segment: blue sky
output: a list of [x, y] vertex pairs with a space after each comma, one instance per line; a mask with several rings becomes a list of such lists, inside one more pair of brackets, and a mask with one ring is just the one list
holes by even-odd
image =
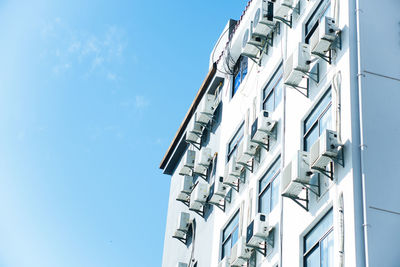
[[169, 177], [162, 174], [158, 166], [208, 70], [209, 53], [229, 17], [238, 18], [246, 5], [246, 1], [221, 0], [217, 1], [102, 1], [98, 0], [78, 1], [32, 1], [0, 1], [0, 12], [0, 142], [0, 267], [99, 267], [160, 266], [161, 262], [169, 191]]

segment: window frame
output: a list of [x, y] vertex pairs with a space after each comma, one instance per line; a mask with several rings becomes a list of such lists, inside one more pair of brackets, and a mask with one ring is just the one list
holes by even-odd
[[[309, 151], [309, 149], [311, 149], [312, 144], [310, 144], [310, 148], [306, 146], [306, 139], [315, 127], [320, 127], [320, 121], [322, 117], [326, 114], [327, 114], [328, 110], [333, 106], [333, 102], [332, 87], [333, 86], [329, 85], [326, 90], [324, 90], [320, 97], [319, 97], [310, 110], [303, 119], [302, 122], [302, 145], [303, 151]], [[306, 125], [307, 121], [313, 114], [317, 109], [319, 106], [328, 95], [329, 94], [331, 94], [330, 99], [330, 100], [326, 106], [322, 109], [320, 113], [315, 120], [310, 126], [307, 130]], [[333, 113], [331, 113], [332, 122], [333, 120]], [[318, 138], [320, 135], [320, 133], [318, 133]]]
[[[231, 240], [232, 234], [237, 230], [239, 230], [240, 218], [240, 209], [238, 209], [229, 219], [227, 223], [226, 223], [221, 231], [220, 254], [220, 261], [224, 259], [226, 255], [224, 255], [224, 247], [228, 240]], [[232, 228], [232, 230], [226, 238], [224, 240], [224, 235], [225, 231], [227, 228], [237, 217], [237, 225]], [[230, 250], [236, 244], [237, 240], [236, 240], [235, 244], [231, 244]], [[238, 232], [238, 236], [239, 238], [239, 234]]]
[[[232, 156], [237, 150], [240, 144], [243, 139], [244, 135], [244, 121], [242, 121], [236, 129], [235, 132], [229, 140], [230, 140], [227, 145], [227, 158], [226, 156], [227, 162], [229, 162]], [[232, 145], [233, 141], [235, 143]]]
[[281, 95], [281, 97], [283, 97], [284, 84], [283, 83], [283, 64], [281, 61], [278, 66], [279, 67], [276, 67], [274, 72], [270, 78], [267, 83], [263, 88], [261, 94], [262, 94], [261, 101], [261, 110], [265, 110], [265, 104], [272, 94], [274, 98], [273, 108], [274, 109], [268, 112], [274, 112], [277, 107], [282, 100], [283, 99], [281, 99], [277, 105], [276, 100], [276, 94], [277, 88], [279, 83], [282, 82]]
[[[232, 99], [236, 93], [239, 89], [240, 85], [242, 84], [244, 80], [247, 75], [248, 71], [248, 57], [241, 55], [236, 62], [234, 68], [232, 78], [231, 97]], [[239, 77], [240, 80], [238, 82], [237, 87], [236, 84], [235, 80], [236, 82], [237, 75], [241, 75]], [[245, 65], [245, 69], [244, 67]], [[244, 72], [244, 76], [243, 74]]]
[[[257, 210], [260, 214], [262, 212], [261, 209], [260, 200], [261, 202], [261, 196], [269, 189], [271, 189], [271, 192], [269, 201], [270, 209], [268, 214], [272, 212], [271, 206], [273, 193], [272, 189], [273, 183], [276, 179], [278, 179], [282, 171], [281, 164], [281, 155], [278, 155], [272, 162], [267, 170], [258, 181], [258, 187], [257, 206]], [[264, 178], [268, 175], [270, 171], [272, 171], [277, 167], [276, 173], [274, 173], [266, 185], [262, 188], [261, 187], [261, 183]], [[279, 198], [278, 201], [279, 203]]]
[[[333, 207], [330, 207], [327, 212], [325, 212], [323, 216], [319, 218], [318, 222], [314, 225], [304, 234], [302, 239], [303, 243], [303, 267], [307, 267], [306, 260], [307, 258], [311, 253], [312, 252], [317, 249], [321, 249], [321, 242], [325, 240], [334, 230]], [[309, 234], [320, 225], [320, 224], [331, 212], [332, 214], [332, 223], [330, 227], [324, 232], [318, 240], [316, 240], [314, 244], [307, 250], [306, 249], [306, 239], [308, 235]], [[320, 253], [320, 262], [319, 262], [321, 265], [321, 250]]]
[[[331, 8], [331, 0], [320, 0], [318, 4], [317, 3], [311, 14], [305, 21], [303, 25], [304, 32], [303, 37], [304, 35], [304, 42], [309, 45], [309, 41], [317, 28], [326, 11], [330, 6]], [[307, 25], [311, 23], [310, 27]]]

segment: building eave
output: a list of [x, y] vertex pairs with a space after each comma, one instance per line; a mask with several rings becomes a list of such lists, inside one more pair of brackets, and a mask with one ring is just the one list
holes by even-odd
[[200, 102], [203, 96], [207, 90], [216, 73], [217, 69], [216, 63], [214, 63], [209, 71], [197, 93], [192, 103], [181, 124], [171, 143], [164, 156], [159, 166], [160, 169], [164, 170], [173, 153], [181, 138], [184, 133], [187, 126], [189, 122]]

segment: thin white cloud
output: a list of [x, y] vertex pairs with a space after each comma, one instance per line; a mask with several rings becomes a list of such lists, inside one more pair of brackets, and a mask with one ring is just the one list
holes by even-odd
[[68, 24], [64, 22], [61, 18], [57, 18], [50, 22], [46, 23], [43, 27], [41, 34], [43, 39], [47, 43], [46, 50], [42, 54], [53, 58], [49, 61], [55, 61], [53, 67], [53, 72], [59, 74], [68, 70], [73, 67], [79, 67], [83, 69], [83, 75], [86, 76], [96, 73], [104, 76], [104, 78], [110, 81], [116, 81], [117, 73], [116, 75], [115, 70], [123, 61], [127, 43], [125, 32], [121, 29], [115, 26], [110, 26], [106, 28], [101, 32], [97, 34], [88, 34], [81, 30], [77, 30], [70, 28]]
[[150, 103], [148, 99], [147, 101], [147, 98], [143, 96], [139, 95], [137, 95], [135, 99], [135, 105], [136, 109], [140, 109], [140, 110], [144, 109], [148, 107]]

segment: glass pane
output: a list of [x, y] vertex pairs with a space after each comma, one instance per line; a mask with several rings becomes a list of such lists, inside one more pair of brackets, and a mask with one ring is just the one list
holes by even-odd
[[278, 106], [281, 101], [282, 97], [283, 85], [283, 81], [281, 77], [275, 89], [275, 109]]
[[263, 110], [266, 110], [272, 112], [274, 109], [274, 101], [273, 97], [274, 93], [271, 93], [267, 98], [264, 103], [263, 106]]
[[305, 267], [320, 267], [320, 251], [318, 246], [306, 256], [305, 261]]
[[260, 195], [259, 200], [259, 212], [267, 214], [269, 214], [271, 209], [271, 188], [269, 187]]
[[234, 230], [233, 234], [232, 232], [232, 236], [231, 238], [232, 242], [231, 247], [233, 247], [237, 241], [238, 239], [238, 228], [237, 226]]
[[332, 267], [334, 262], [333, 257], [334, 259], [334, 254], [333, 256], [334, 250], [334, 244], [333, 231], [331, 231], [324, 239], [321, 243], [321, 267]]
[[272, 194], [271, 205], [271, 209], [272, 211], [277, 204], [278, 204], [279, 200], [279, 196], [280, 196], [279, 192], [280, 188], [280, 176], [277, 176], [272, 183]]
[[307, 134], [304, 139], [304, 151], [310, 151], [311, 147], [315, 142], [318, 139], [319, 135], [319, 131], [316, 124]]
[[333, 213], [331, 209], [321, 220], [305, 237], [305, 251], [307, 251], [317, 242], [329, 231], [332, 226], [333, 218]]
[[234, 85], [232, 95], [233, 96], [236, 92], [239, 87], [241, 80], [241, 75], [240, 71], [239, 71], [234, 78]]
[[242, 57], [241, 60], [241, 70], [242, 74], [241, 81], [243, 81], [247, 73], [248, 65], [248, 58], [246, 57]]
[[222, 249], [222, 256], [221, 254], [222, 259], [227, 256], [229, 257], [230, 256], [231, 248], [231, 240], [230, 238], [223, 244]]
[[317, 120], [320, 116], [321, 114], [331, 102], [331, 92], [329, 89], [329, 91], [320, 101], [305, 121], [305, 125], [304, 132], [305, 134], [312, 126]]
[[325, 113], [324, 113], [320, 119], [319, 124], [319, 135], [321, 135], [324, 130], [327, 129], [332, 129], [332, 116], [331, 105]]
[[279, 172], [280, 166], [280, 158], [278, 158], [268, 170], [261, 180], [259, 182], [259, 192], [261, 193], [265, 187], [269, 184], [272, 178]]
[[239, 211], [232, 219], [225, 228], [223, 232], [223, 241], [225, 241], [229, 235], [233, 232], [235, 228], [238, 224], [239, 218]]
[[243, 124], [242, 124], [237, 131], [230, 142], [229, 141], [228, 148], [228, 154], [230, 154], [239, 144], [243, 136]]

